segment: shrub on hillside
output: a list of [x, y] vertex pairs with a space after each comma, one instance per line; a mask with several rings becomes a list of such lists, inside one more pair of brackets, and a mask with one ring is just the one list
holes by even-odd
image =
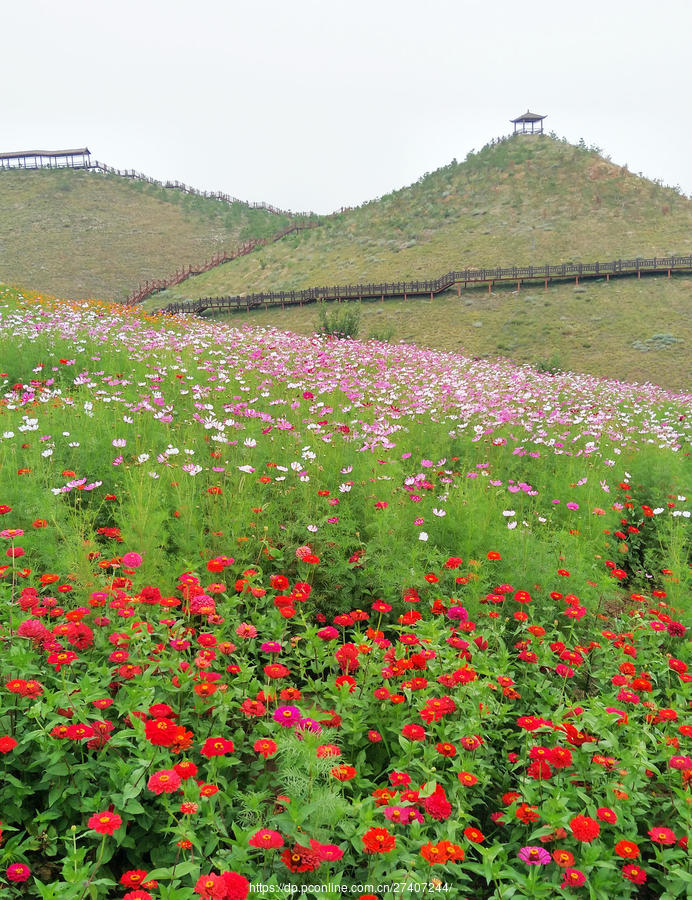
[[360, 325], [360, 303], [348, 303], [344, 305], [339, 305], [328, 312], [325, 305], [321, 306], [318, 323], [318, 332], [339, 339], [357, 338]]

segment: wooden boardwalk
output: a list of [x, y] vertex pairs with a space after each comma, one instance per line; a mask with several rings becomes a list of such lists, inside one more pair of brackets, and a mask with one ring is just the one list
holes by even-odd
[[321, 223], [316, 220], [294, 222], [269, 237], [250, 239], [229, 252], [225, 251], [219, 252], [200, 265], [196, 266], [189, 265], [182, 268], [166, 278], [149, 281], [139, 285], [125, 300], [125, 305], [131, 306], [139, 304], [155, 293], [165, 290], [169, 287], [176, 285], [189, 278], [203, 273], [221, 264], [252, 252], [257, 248], [277, 241], [294, 232], [318, 227]]
[[563, 263], [555, 265], [502, 267], [482, 269], [473, 268], [449, 272], [435, 280], [408, 282], [394, 282], [316, 287], [303, 290], [261, 292], [242, 295], [203, 298], [193, 301], [183, 301], [169, 304], [160, 312], [172, 314], [186, 313], [199, 314], [208, 310], [247, 311], [260, 308], [265, 309], [298, 305], [325, 301], [338, 302], [353, 300], [391, 299], [396, 298], [406, 300], [411, 297], [428, 296], [432, 300], [435, 295], [455, 287], [459, 295], [462, 288], [487, 284], [489, 293], [497, 282], [515, 282], [518, 292], [524, 282], [544, 282], [544, 287], [556, 280], [574, 279], [577, 285], [584, 278], [610, 278], [624, 275], [665, 274], [670, 277], [672, 273], [692, 272], [692, 255], [660, 258], [641, 258], [588, 263]]

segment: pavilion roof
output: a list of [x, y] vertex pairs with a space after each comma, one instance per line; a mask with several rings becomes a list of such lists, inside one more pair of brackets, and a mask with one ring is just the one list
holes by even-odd
[[524, 122], [529, 121], [527, 122], [539, 121], [547, 117], [546, 116], [542, 116], [531, 112], [527, 110], [527, 112], [515, 119], [509, 120], [513, 123]]
[[53, 151], [47, 150], [30, 150], [4, 153], [0, 153], [0, 159], [12, 159], [43, 156], [41, 157], [50, 157], [54, 158], [61, 157], [81, 155], [90, 155], [89, 148], [80, 148], [78, 149], [73, 149]]

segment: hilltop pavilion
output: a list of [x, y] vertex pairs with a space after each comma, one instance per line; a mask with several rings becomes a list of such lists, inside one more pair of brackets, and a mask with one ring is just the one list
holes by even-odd
[[510, 121], [514, 124], [514, 133], [531, 134], [537, 133], [542, 135], [543, 131], [543, 121], [546, 117], [531, 112], [527, 110], [524, 114], [517, 118]]

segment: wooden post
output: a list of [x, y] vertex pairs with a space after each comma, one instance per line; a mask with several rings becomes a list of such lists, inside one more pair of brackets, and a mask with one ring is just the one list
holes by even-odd
[[639, 280], [641, 277], [641, 272], [639, 268], [637, 270], [637, 276]]
[[458, 297], [460, 297], [461, 291], [461, 284], [459, 283], [457, 283], [457, 291]]
[[670, 278], [671, 276], [671, 270], [672, 269], [668, 268], [667, 273], [667, 277]]
[[517, 291], [519, 294], [521, 287], [521, 282], [520, 278], [517, 282]]
[[432, 291], [430, 293], [430, 300], [432, 303], [434, 296], [434, 295]]
[[404, 293], [404, 301], [408, 300], [407, 299], [407, 295], [405, 291]]
[[610, 278], [610, 273], [606, 273], [606, 281], [609, 282]]
[[579, 285], [579, 278], [578, 274], [575, 278], [575, 284], [578, 285]]
[[546, 289], [547, 291], [548, 285], [548, 281], [547, 276], [544, 280], [544, 289]]
[[492, 290], [492, 283], [490, 280], [488, 283], [488, 293], [490, 294]]

